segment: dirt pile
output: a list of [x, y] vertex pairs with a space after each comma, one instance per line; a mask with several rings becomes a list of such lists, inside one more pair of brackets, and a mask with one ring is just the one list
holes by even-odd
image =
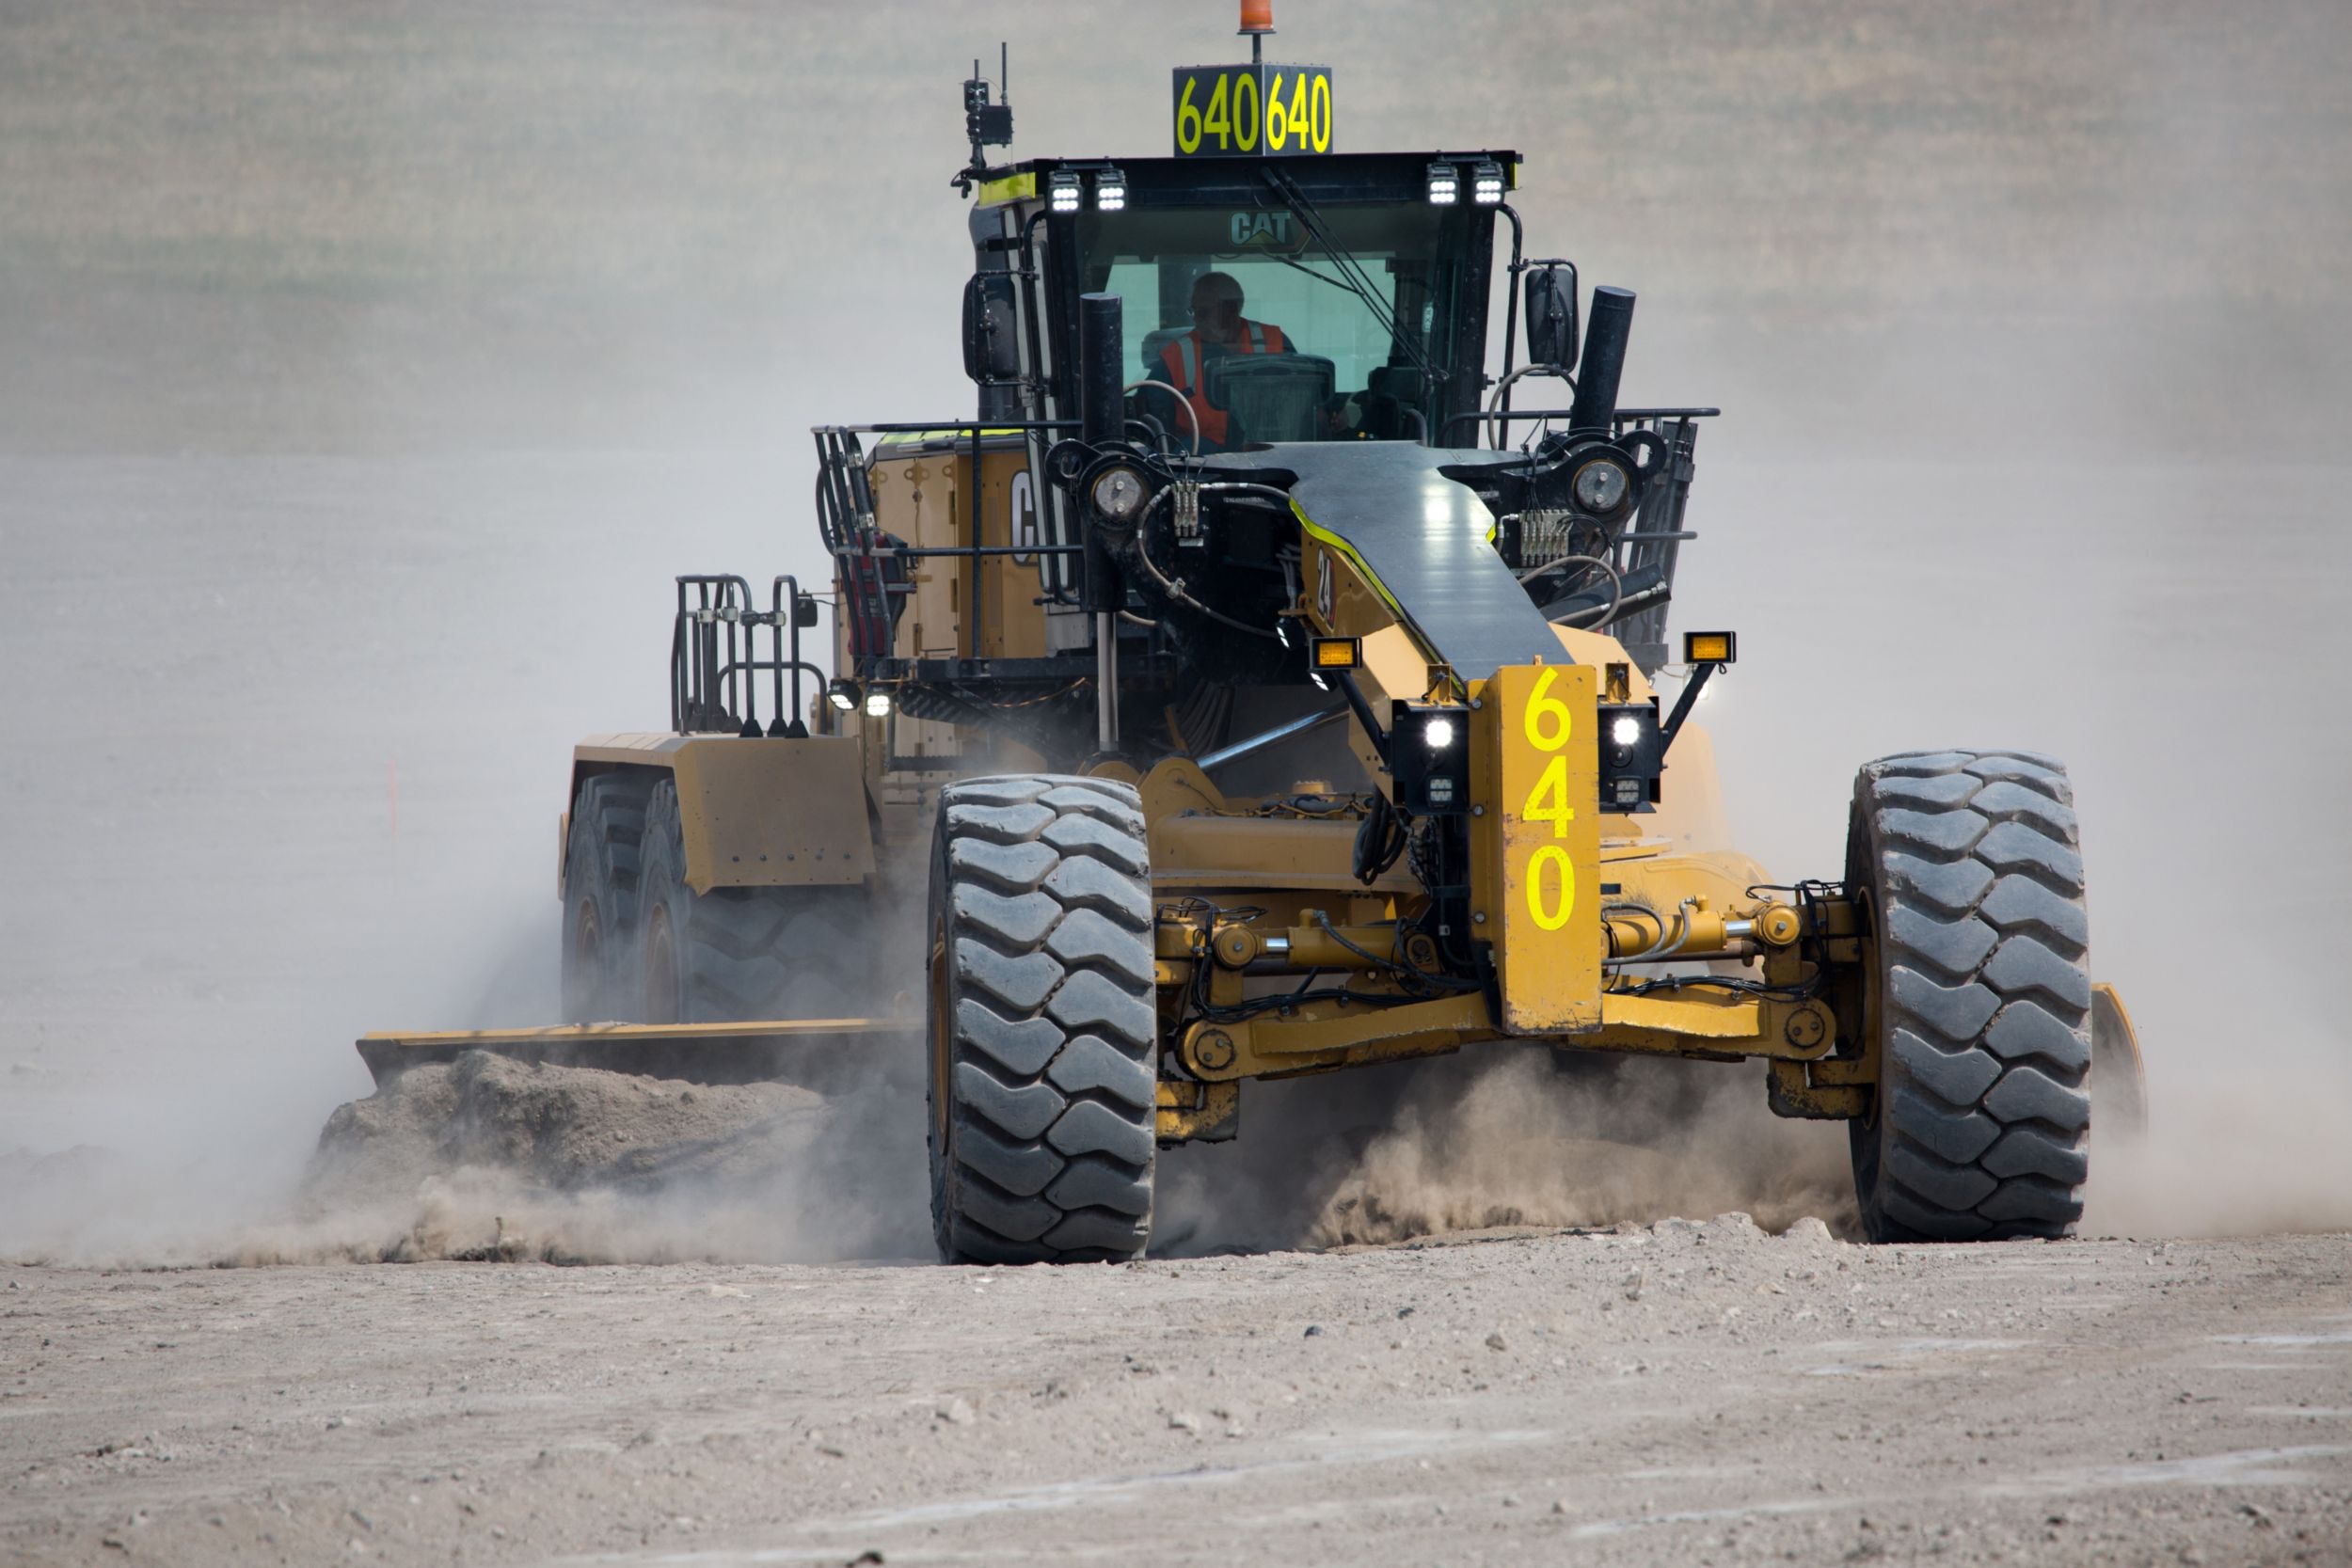
[[591, 1069], [525, 1063], [474, 1051], [447, 1065], [411, 1069], [366, 1099], [339, 1106], [323, 1130], [309, 1187], [327, 1201], [465, 1166], [498, 1166], [534, 1182], [562, 1190], [601, 1187], [644, 1191], [682, 1180], [740, 1180], [803, 1149], [827, 1117], [825, 1102], [812, 1091], [779, 1083], [709, 1086]]
[[[724, 1260], [805, 1261], [906, 1252], [922, 1240], [908, 1220], [921, 1215], [920, 1193], [866, 1164], [877, 1143], [902, 1144], [905, 1131], [872, 1093], [828, 1099], [781, 1082], [713, 1086], [469, 1053], [449, 1065], [410, 1069], [367, 1098], [337, 1108], [323, 1132], [290, 1225], [251, 1234], [234, 1247], [234, 1262], [303, 1261], [325, 1256], [398, 1261], [440, 1258], [571, 1262]], [[919, 1173], [918, 1158], [892, 1162]]]

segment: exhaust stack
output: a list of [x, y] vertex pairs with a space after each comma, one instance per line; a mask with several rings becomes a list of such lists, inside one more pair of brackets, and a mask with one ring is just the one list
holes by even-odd
[[1594, 288], [1589, 322], [1577, 381], [1577, 391], [1569, 421], [1571, 429], [1609, 430], [1615, 413], [1635, 299], [1633, 291], [1606, 285]]

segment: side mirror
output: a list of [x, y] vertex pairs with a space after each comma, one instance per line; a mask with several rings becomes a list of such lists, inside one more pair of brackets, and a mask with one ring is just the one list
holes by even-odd
[[1524, 277], [1528, 364], [1567, 368], [1577, 363], [1579, 333], [1578, 276], [1573, 263], [1554, 262], [1530, 268]]
[[984, 385], [1010, 381], [1019, 375], [1020, 362], [1016, 330], [1015, 284], [1011, 275], [999, 272], [976, 273], [965, 285], [962, 309], [962, 342], [965, 370], [970, 380]]
[[819, 607], [815, 597], [807, 593], [800, 593], [795, 597], [792, 608], [791, 623], [794, 627], [800, 629], [808, 629], [818, 626], [819, 618]]

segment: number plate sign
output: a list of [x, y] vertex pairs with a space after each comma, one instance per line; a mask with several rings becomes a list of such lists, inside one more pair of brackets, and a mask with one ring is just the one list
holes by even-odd
[[1485, 684], [1482, 709], [1493, 717], [1482, 724], [1472, 796], [1486, 806], [1477, 822], [1473, 899], [1480, 932], [1492, 934], [1501, 972], [1503, 1028], [1518, 1035], [1590, 1031], [1601, 1024], [1601, 943], [1595, 668], [1587, 665], [1505, 666]]
[[1184, 157], [1247, 157], [1327, 154], [1333, 150], [1333, 76], [1327, 67], [1265, 64], [1180, 68], [1173, 72], [1172, 99], [1176, 154]]

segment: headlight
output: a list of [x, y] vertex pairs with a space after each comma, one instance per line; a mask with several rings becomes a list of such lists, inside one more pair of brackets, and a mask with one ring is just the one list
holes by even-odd
[[828, 688], [827, 696], [833, 706], [843, 712], [852, 711], [857, 705], [856, 696], [853, 689], [844, 684], [836, 683]]
[[1612, 723], [1612, 741], [1620, 748], [1629, 748], [1639, 743], [1643, 734], [1643, 727], [1638, 720], [1629, 715], [1617, 717]]
[[1123, 523], [1131, 520], [1139, 512], [1148, 496], [1141, 479], [1132, 468], [1118, 467], [1105, 471], [1095, 480], [1091, 487], [1091, 496], [1094, 506], [1103, 515], [1114, 522]]
[[1578, 471], [1573, 482], [1573, 494], [1580, 507], [1592, 514], [1609, 514], [1623, 504], [1629, 488], [1629, 479], [1623, 467], [1613, 461], [1601, 459], [1590, 462]]
[[869, 692], [866, 697], [864, 705], [866, 716], [876, 718], [883, 718], [890, 712], [891, 699], [887, 692], [880, 689]]
[[1428, 720], [1423, 727], [1423, 736], [1428, 746], [1434, 750], [1442, 750], [1451, 747], [1456, 737], [1455, 725], [1452, 719], [1445, 717], [1437, 717]]

